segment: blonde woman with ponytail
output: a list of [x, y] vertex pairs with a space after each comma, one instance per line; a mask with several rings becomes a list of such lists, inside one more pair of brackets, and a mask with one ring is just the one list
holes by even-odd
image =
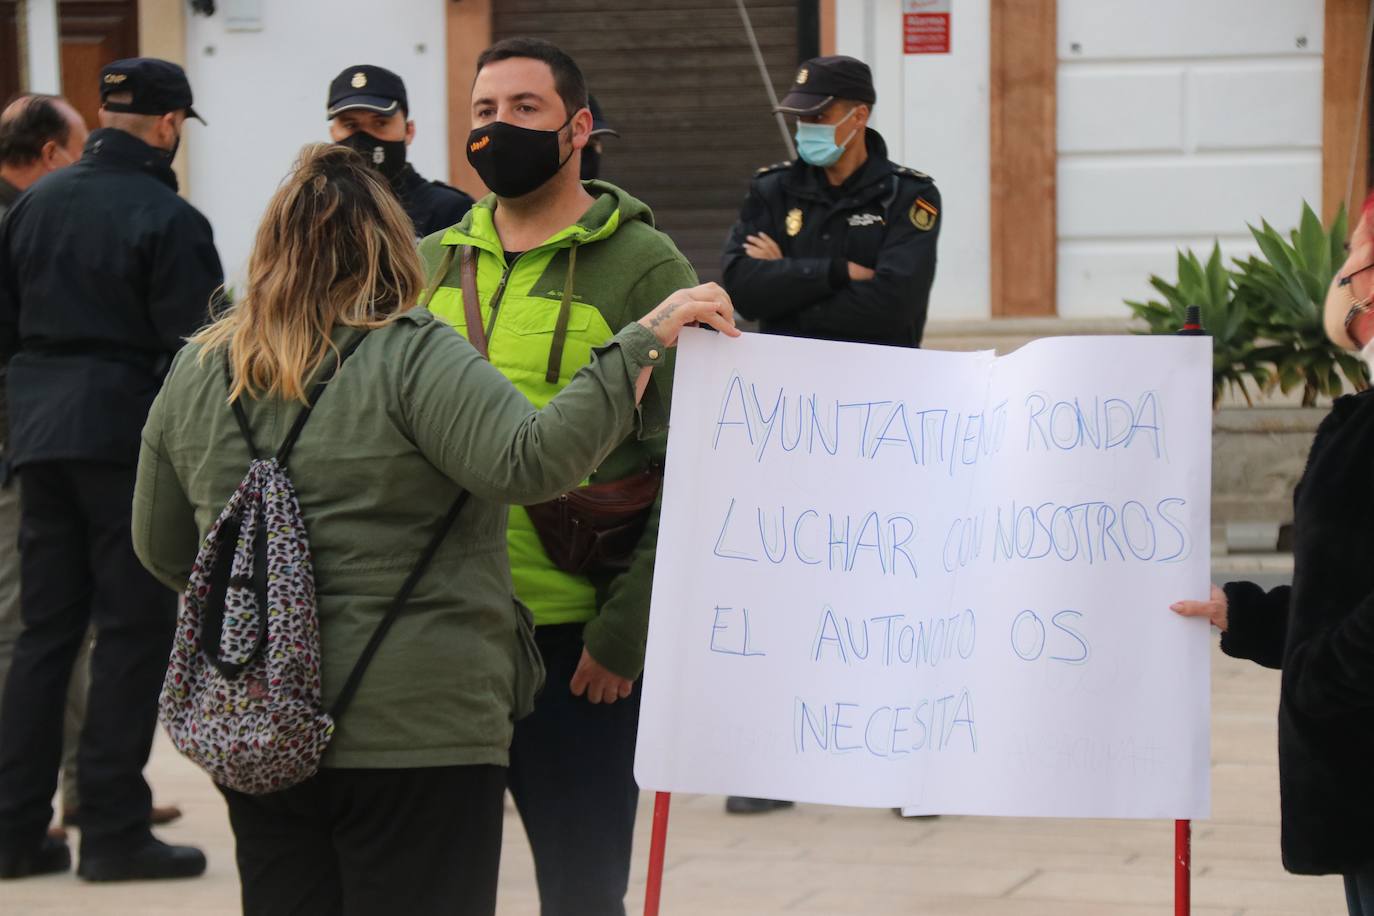
[[[135, 545], [142, 563], [173, 589], [185, 589], [200, 542], [245, 473], [251, 457], [230, 405], [243, 406], [254, 442], [275, 450], [319, 379], [328, 379], [290, 459], [289, 470], [309, 532], [321, 629], [323, 698], [327, 709], [448, 506], [462, 489], [473, 494], [370, 666], [352, 705], [339, 722], [318, 775], [288, 790], [253, 797], [223, 789], [235, 835], [244, 913], [493, 914], [501, 835], [504, 774], [513, 720], [528, 709], [542, 672], [529, 638], [530, 622], [513, 601], [505, 543], [506, 504], [544, 501], [575, 486], [617, 445], [635, 432], [637, 402], [650, 373], [685, 324], [699, 322], [736, 336], [729, 297], [713, 283], [674, 293], [646, 318], [623, 329], [550, 405], [538, 411], [458, 334], [419, 307], [424, 282], [409, 221], [383, 180], [355, 153], [341, 146], [310, 145], [268, 205], [249, 263], [247, 284], [237, 303], [181, 350], [144, 428], [133, 519]], [[341, 365], [337, 355], [357, 345]]]

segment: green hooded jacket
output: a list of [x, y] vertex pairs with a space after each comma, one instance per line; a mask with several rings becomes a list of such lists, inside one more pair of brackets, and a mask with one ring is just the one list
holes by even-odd
[[[458, 257], [445, 258], [459, 246], [474, 246], [478, 250], [477, 289], [491, 360], [537, 408], [547, 404], [591, 358], [592, 350], [612, 339], [615, 330], [646, 315], [672, 292], [698, 283], [694, 269], [666, 235], [655, 228], [649, 207], [608, 182], [584, 182], [595, 201], [577, 222], [508, 262], [494, 224], [495, 195], [479, 200], [458, 225], [422, 240], [420, 254], [432, 279], [446, 261], [449, 265], [428, 303], [431, 312], [467, 336]], [[526, 511], [515, 506], [509, 517], [508, 542], [515, 592], [533, 612], [537, 625], [585, 623], [584, 641], [592, 657], [619, 676], [635, 679], [642, 670], [660, 509], [656, 503], [628, 570], [620, 575], [587, 577], [563, 573], [546, 555]], [[616, 481], [665, 458], [672, 361], [655, 371], [641, 405], [640, 434], [623, 442], [588, 479], [592, 482]], [[558, 333], [565, 302], [567, 312], [565, 333]]]

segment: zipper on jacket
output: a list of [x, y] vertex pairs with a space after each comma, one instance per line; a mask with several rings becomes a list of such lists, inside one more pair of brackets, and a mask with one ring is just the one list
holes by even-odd
[[510, 277], [519, 259], [524, 253], [515, 258], [506, 268], [489, 303], [491, 313], [486, 333], [489, 348], [490, 347], [499, 310], [503, 295]]
[[522, 252], [508, 264], [489, 302], [489, 306], [491, 313], [489, 320], [486, 335], [488, 344], [490, 348], [499, 310], [508, 282], [516, 266], [521, 258], [527, 255], [545, 249], [548, 245], [542, 245], [535, 248]]

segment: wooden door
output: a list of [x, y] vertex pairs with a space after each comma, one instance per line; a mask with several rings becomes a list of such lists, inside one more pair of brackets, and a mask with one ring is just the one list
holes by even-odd
[[0, 0], [0, 106], [21, 91], [22, 84], [20, 65], [16, 0]]
[[99, 75], [102, 68], [114, 60], [138, 56], [138, 33], [137, 0], [80, 0], [74, 3], [63, 0], [59, 4], [60, 51], [63, 92], [92, 129], [98, 126], [97, 113], [100, 106]]
[[[138, 56], [137, 0], [82, 0], [75, 2], [62, 1], [59, 5], [60, 59], [63, 93], [75, 106], [91, 128], [96, 127], [99, 104], [99, 72], [106, 64], [116, 59]], [[21, 71], [17, 0], [0, 0], [0, 106], [25, 89], [27, 81]]]

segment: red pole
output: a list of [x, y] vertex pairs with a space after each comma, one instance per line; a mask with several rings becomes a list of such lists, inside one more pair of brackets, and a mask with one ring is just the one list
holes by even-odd
[[671, 794], [659, 791], [655, 796], [648, 870], [645, 895], [644, 916], [658, 916], [661, 892]]
[[1191, 851], [1191, 822], [1187, 820], [1175, 820], [1175, 916], [1189, 916], [1191, 909], [1190, 903]]

